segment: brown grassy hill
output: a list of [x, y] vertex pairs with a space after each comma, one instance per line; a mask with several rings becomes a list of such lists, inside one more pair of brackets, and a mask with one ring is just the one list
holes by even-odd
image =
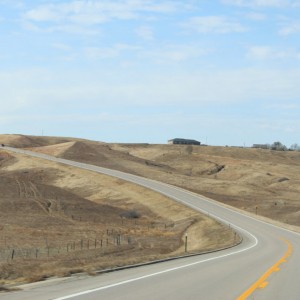
[[231, 147], [211, 147], [171, 145], [127, 144], [109, 144], [83, 140], [60, 139], [60, 144], [54, 145], [55, 138], [43, 137], [30, 137], [35, 144], [50, 145], [50, 146], [35, 147], [34, 150], [69, 159], [115, 169], [159, 180], [180, 186], [242, 209], [294, 225], [300, 225], [300, 202], [299, 198], [300, 186], [300, 152], [277, 151]]
[[[10, 153], [0, 149], [0, 189], [3, 195], [0, 201], [0, 258], [6, 258], [13, 253], [1, 252], [1, 249], [24, 249], [20, 252], [24, 256], [33, 246], [44, 250], [43, 263], [25, 259], [19, 268], [15, 265], [0, 265], [0, 272], [3, 278], [10, 279], [12, 275], [29, 278], [32, 274], [65, 274], [75, 269], [104, 268], [108, 266], [147, 260], [172, 253], [178, 248], [182, 247], [182, 233], [188, 229], [195, 249], [211, 249], [233, 242], [232, 234], [213, 221], [171, 201], [160, 195], [145, 189], [117, 179], [82, 170]], [[244, 210], [290, 224], [300, 226], [300, 152], [282, 152], [266, 150], [228, 147], [212, 147], [169, 145], [129, 144], [113, 144], [69, 138], [39, 137], [16, 135], [0, 135], [0, 143], [17, 147], [22, 147], [55, 156], [128, 172], [180, 186]], [[94, 243], [95, 239], [99, 241], [109, 239], [107, 250], [102, 248], [102, 252], [82, 251], [77, 252], [78, 248]], [[127, 244], [116, 250], [114, 245], [118, 232], [127, 238]], [[58, 249], [59, 256], [45, 257], [47, 247]], [[71, 253], [71, 245], [75, 245], [76, 251]], [[128, 245], [128, 236], [132, 242]]]
[[[0, 150], [0, 283], [15, 281], [35, 281], [51, 275], [63, 275], [84, 270], [95, 270], [172, 256], [184, 252], [183, 237], [184, 232], [189, 232], [190, 251], [203, 251], [230, 245], [238, 241], [230, 229], [157, 193], [118, 179], [28, 156], [20, 154], [10, 153], [4, 149]], [[98, 159], [103, 157], [94, 148], [94, 143], [85, 145], [80, 142], [68, 141], [55, 146], [51, 145], [43, 148], [46, 153], [77, 155], [81, 152], [95, 154]]]
[[[74, 143], [60, 152], [58, 156], [79, 161], [120, 170], [159, 180], [180, 186], [242, 209], [294, 225], [300, 225], [299, 213], [300, 209], [300, 202], [298, 197], [300, 190], [300, 152], [283, 152], [266, 150], [228, 147], [206, 147], [171, 145], [125, 144], [105, 144], [85, 141]], [[44, 152], [46, 148], [42, 147], [35, 150]]]
[[21, 135], [9, 134], [2, 134], [4, 135], [0, 135], [0, 144], [4, 144], [8, 146], [19, 148], [34, 147], [53, 145], [71, 141], [78, 140], [78, 139], [59, 137], [45, 137]]
[[[136, 146], [130, 145], [114, 145], [113, 148], [122, 151], [128, 151], [131, 155], [150, 160], [155, 163], [169, 165], [173, 170], [172, 175], [161, 172], [158, 179], [181, 186], [234, 206], [278, 220], [295, 225], [300, 225], [299, 213], [300, 209], [300, 201], [299, 197], [300, 187], [300, 152], [285, 152], [255, 149], [223, 147], [207, 147], [167, 145]], [[147, 177], [147, 171], [142, 174]]]
[[146, 167], [154, 169], [161, 168], [166, 172], [175, 171], [166, 164], [159, 163], [159, 164], [147, 159], [144, 159], [134, 155], [132, 155], [127, 151], [121, 151], [113, 149], [111, 145], [103, 143], [90, 141], [71, 141], [53, 145], [38, 147], [27, 147], [27, 149], [63, 158], [96, 165], [108, 168], [110, 168], [134, 174], [140, 174], [139, 170]]

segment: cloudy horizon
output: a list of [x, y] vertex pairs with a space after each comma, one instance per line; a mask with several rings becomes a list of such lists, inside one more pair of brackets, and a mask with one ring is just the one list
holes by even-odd
[[131, 142], [164, 143], [169, 139], [177, 137], [193, 138], [214, 145], [250, 146], [255, 143], [269, 143], [280, 141], [288, 146], [294, 143], [300, 144], [300, 47], [298, 43], [300, 32], [300, 24], [298, 17], [300, 10], [300, 0], [222, 0], [216, 1], [170, 0], [62, 1], [12, 1], [0, 0], [1, 50], [0, 88], [2, 92], [0, 117], [1, 133], [80, 137], [107, 142]]

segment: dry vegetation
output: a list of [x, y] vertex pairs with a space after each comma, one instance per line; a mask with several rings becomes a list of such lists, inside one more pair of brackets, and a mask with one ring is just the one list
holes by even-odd
[[79, 140], [71, 140], [60, 145], [60, 152], [55, 146], [41, 147], [36, 147], [32, 150], [82, 162], [91, 163], [135, 174], [173, 184], [201, 194], [229, 205], [266, 217], [295, 226], [300, 226], [300, 201], [299, 197], [300, 187], [300, 152], [263, 150], [246, 148], [172, 145], [126, 144], [109, 144]]
[[[0, 277], [0, 284], [19, 281], [34, 281], [57, 275], [62, 276], [83, 270], [91, 272], [95, 270], [135, 263], [176, 255], [184, 252], [183, 233], [189, 231], [189, 251], [205, 251], [232, 245], [236, 241], [234, 233], [222, 225], [157, 193], [121, 180], [83, 170], [17, 154], [13, 154], [0, 148]], [[113, 150], [111, 146], [101, 143], [63, 138], [52, 138], [16, 136], [0, 136], [0, 143], [17, 147], [35, 147], [34, 150], [58, 156], [138, 173], [145, 167], [145, 172], [153, 163], [151, 159], [139, 158], [129, 154], [125, 151]]]
[[[129, 145], [115, 145], [114, 149], [121, 149], [141, 158], [152, 160], [157, 165], [161, 165], [156, 169], [163, 169], [164, 165], [172, 169], [169, 175], [167, 170], [159, 172], [159, 175], [150, 175], [159, 179], [191, 190], [230, 205], [253, 213], [257, 213], [263, 216], [292, 225], [300, 226], [300, 201], [299, 197], [300, 187], [300, 152], [278, 151], [222, 147], [210, 147], [157, 145], [140, 147], [133, 147]], [[146, 175], [146, 172], [141, 174]]]
[[[53, 275], [63, 275], [82, 270], [100, 269], [175, 255], [183, 251], [183, 232], [189, 230], [190, 251], [202, 251], [230, 245], [234, 242], [234, 234], [228, 229], [210, 219], [176, 203], [154, 192], [121, 180], [86, 171], [20, 155], [11, 154], [2, 150], [0, 154], [0, 235], [1, 249], [19, 249], [42, 248], [38, 261], [23, 254], [22, 263], [10, 260], [0, 265], [2, 281], [27, 279], [34, 280]], [[168, 145], [128, 144], [109, 144], [79, 139], [1, 135], [0, 142], [11, 146], [25, 148], [55, 156], [119, 170], [147, 177], [183, 187], [235, 207], [266, 217], [300, 227], [300, 152], [281, 152], [268, 150], [221, 147], [211, 147]], [[116, 245], [119, 234], [122, 236], [120, 245]], [[95, 239], [97, 248], [93, 250]], [[104, 245], [100, 249], [101, 239]], [[50, 247], [50, 257], [47, 251]]]

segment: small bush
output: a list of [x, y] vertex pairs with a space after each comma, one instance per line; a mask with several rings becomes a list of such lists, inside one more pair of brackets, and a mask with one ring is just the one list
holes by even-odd
[[134, 210], [130, 210], [130, 211], [125, 212], [120, 215], [121, 217], [129, 219], [135, 219], [140, 218], [141, 214], [140, 216], [140, 213]]

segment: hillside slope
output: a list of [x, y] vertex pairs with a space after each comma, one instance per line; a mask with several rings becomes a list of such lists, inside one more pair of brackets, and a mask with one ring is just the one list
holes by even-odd
[[[232, 245], [237, 242], [236, 236], [229, 228], [165, 197], [157, 193], [124, 181], [84, 170], [18, 154], [13, 154], [0, 147], [0, 283], [15, 281], [34, 281], [55, 275], [60, 276], [80, 271], [90, 271], [151, 260], [176, 255], [184, 251], [183, 234], [189, 231], [190, 251], [206, 251]], [[63, 153], [70, 155], [83, 151], [96, 151], [92, 154], [101, 156], [94, 148], [93, 143], [85, 145], [77, 141], [64, 141], [56, 146], [52, 145], [43, 148], [47, 153], [53, 151], [59, 155]]]
[[[30, 137], [31, 145], [27, 138], [23, 136], [26, 142], [22, 142], [33, 150], [64, 158], [97, 165], [131, 173], [162, 181], [188, 189], [241, 209], [290, 224], [300, 226], [300, 201], [299, 197], [300, 187], [300, 152], [280, 151], [231, 147], [212, 147], [177, 145], [122, 144], [110, 144], [79, 139], [44, 137]], [[0, 136], [0, 142], [5, 140], [5, 136]], [[19, 136], [14, 136], [20, 145]], [[10, 142], [17, 143], [12, 139], [10, 135]]]

